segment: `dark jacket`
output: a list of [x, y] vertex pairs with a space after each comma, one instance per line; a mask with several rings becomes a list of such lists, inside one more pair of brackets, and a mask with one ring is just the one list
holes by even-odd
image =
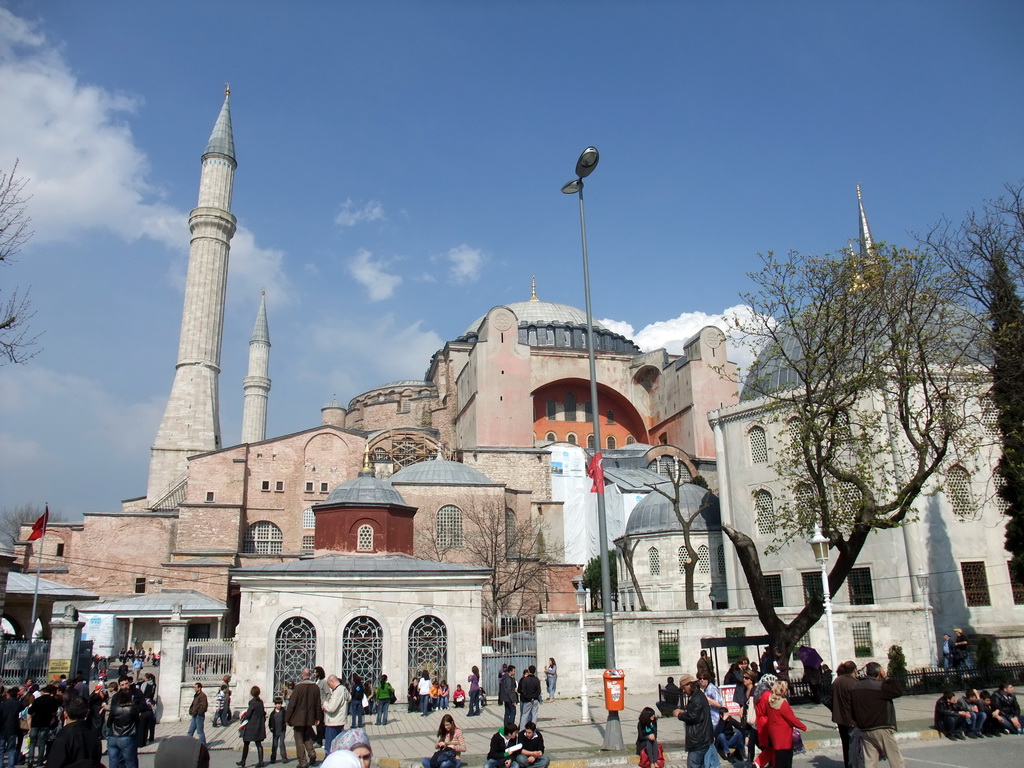
[[20, 714], [22, 707], [21, 702], [17, 699], [4, 698], [0, 703], [0, 736], [6, 737], [13, 736], [18, 736], [20, 732]]
[[126, 704], [122, 698], [120, 691], [111, 698], [108, 716], [108, 724], [110, 736], [118, 737], [131, 736], [137, 736], [140, 710], [139, 704], [129, 696]]
[[290, 697], [286, 712], [286, 722], [293, 727], [305, 727], [312, 726], [323, 719], [323, 712], [319, 687], [310, 680], [303, 680], [295, 686]]
[[1020, 715], [1020, 706], [1015, 694], [997, 690], [991, 695], [992, 707], [999, 710], [1001, 715], [1008, 718]]
[[851, 691], [858, 680], [851, 674], [838, 675], [832, 685], [832, 721], [838, 725], [850, 727], [855, 727], [851, 706]]
[[92, 760], [99, 761], [102, 754], [102, 748], [99, 736], [95, 730], [91, 728], [86, 720], [70, 722], [58, 732], [50, 748], [46, 764], [47, 768], [64, 768], [82, 760]]
[[637, 728], [637, 734], [636, 745], [638, 754], [646, 745], [649, 740], [648, 735], [653, 734], [657, 742], [657, 720], [654, 720], [645, 726], [638, 721]]
[[891, 678], [881, 679], [868, 678], [857, 681], [851, 690], [851, 710], [854, 723], [863, 731], [888, 728], [896, 729], [895, 709], [892, 700], [903, 695], [903, 691], [897, 682]]
[[506, 759], [505, 752], [508, 746], [519, 743], [518, 732], [517, 736], [511, 739], [506, 739], [503, 733], [499, 731], [492, 735], [488, 752], [487, 759], [491, 760], [495, 760], [503, 763]]
[[204, 716], [208, 709], [208, 699], [205, 693], [201, 690], [195, 693], [192, 704], [190, 706], [188, 711], [190, 716]]
[[54, 696], [45, 693], [33, 701], [29, 707], [32, 728], [51, 728], [57, 711], [60, 705], [60, 701]]
[[709, 747], [713, 741], [713, 730], [711, 721], [710, 706], [706, 696], [702, 690], [696, 687], [689, 699], [686, 707], [677, 718], [687, 724], [685, 746], [688, 752]]
[[668, 683], [662, 687], [662, 696], [664, 701], [667, 706], [673, 709], [677, 708], [679, 703], [680, 691], [679, 687], [674, 683]]
[[506, 674], [500, 679], [499, 684], [498, 701], [501, 703], [518, 703], [518, 697], [516, 687], [516, 682], [511, 675]]
[[243, 741], [248, 742], [261, 742], [265, 740], [266, 736], [266, 714], [264, 704], [259, 698], [252, 698], [249, 703], [248, 708], [241, 719], [246, 722], [241, 734]]
[[518, 690], [520, 701], [527, 702], [541, 699], [541, 687], [539, 679], [536, 675], [528, 674], [524, 674], [519, 683]]
[[268, 719], [270, 732], [274, 735], [282, 734], [286, 733], [285, 709], [275, 709], [270, 714]]
[[543, 755], [545, 748], [543, 736], [539, 730], [535, 731], [532, 739], [526, 737], [521, 735], [518, 740], [522, 745], [524, 751], [535, 752], [540, 751]]

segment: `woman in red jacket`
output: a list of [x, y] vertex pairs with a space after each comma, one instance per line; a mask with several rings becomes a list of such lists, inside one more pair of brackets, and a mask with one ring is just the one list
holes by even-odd
[[806, 730], [806, 726], [794, 714], [786, 698], [788, 694], [788, 683], [784, 681], [777, 681], [774, 686], [768, 700], [766, 729], [769, 743], [774, 751], [774, 768], [791, 768], [793, 756], [793, 729]]

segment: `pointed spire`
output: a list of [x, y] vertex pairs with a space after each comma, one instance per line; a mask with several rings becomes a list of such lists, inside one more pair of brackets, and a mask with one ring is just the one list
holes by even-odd
[[857, 188], [857, 195], [859, 211], [859, 223], [860, 255], [868, 258], [873, 250], [873, 243], [868, 222], [863, 204], [860, 185], [858, 183]]
[[539, 301], [536, 294], [536, 283], [535, 276], [531, 276], [531, 296], [530, 301]]
[[261, 296], [261, 300], [253, 332], [250, 343], [259, 342], [270, 345], [269, 329], [266, 310], [265, 299], [265, 289]]
[[233, 163], [236, 162], [229, 102], [230, 88], [226, 86], [225, 93], [225, 99], [203, 156], [204, 158], [210, 155], [220, 155], [230, 159]]

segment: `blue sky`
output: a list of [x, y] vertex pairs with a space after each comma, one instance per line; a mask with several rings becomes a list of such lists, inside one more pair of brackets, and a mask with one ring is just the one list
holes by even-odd
[[738, 305], [760, 251], [832, 252], [857, 234], [855, 185], [861, 183], [875, 239], [904, 244], [945, 216], [955, 220], [1024, 175], [1021, 135], [1024, 5], [1018, 2], [671, 2], [174, 2], [8, 2], [0, 9], [0, 167], [28, 176], [34, 235], [16, 264], [2, 268], [2, 289], [31, 286], [41, 352], [26, 365], [0, 367], [0, 508], [45, 501], [69, 514], [116, 509], [121, 499], [144, 494], [148, 453], [173, 376], [188, 246], [186, 216], [197, 200], [200, 159], [229, 81], [238, 164], [233, 209], [240, 226], [232, 247], [221, 383], [224, 443], [238, 441], [247, 347], [262, 288], [266, 288], [272, 341], [268, 436], [319, 424], [320, 406], [335, 395], [343, 402], [377, 384], [422, 376], [432, 352], [495, 304], [528, 299], [532, 274], [541, 299], [583, 306], [577, 203], [559, 192], [585, 145], [597, 145], [602, 162], [585, 187], [594, 313], [649, 347], [677, 345], [707, 322]]

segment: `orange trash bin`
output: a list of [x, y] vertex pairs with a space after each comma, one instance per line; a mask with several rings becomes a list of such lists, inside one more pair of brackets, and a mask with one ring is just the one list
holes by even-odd
[[605, 708], [609, 711], [622, 711], [624, 708], [624, 670], [620, 669], [606, 669], [603, 674], [604, 686]]

